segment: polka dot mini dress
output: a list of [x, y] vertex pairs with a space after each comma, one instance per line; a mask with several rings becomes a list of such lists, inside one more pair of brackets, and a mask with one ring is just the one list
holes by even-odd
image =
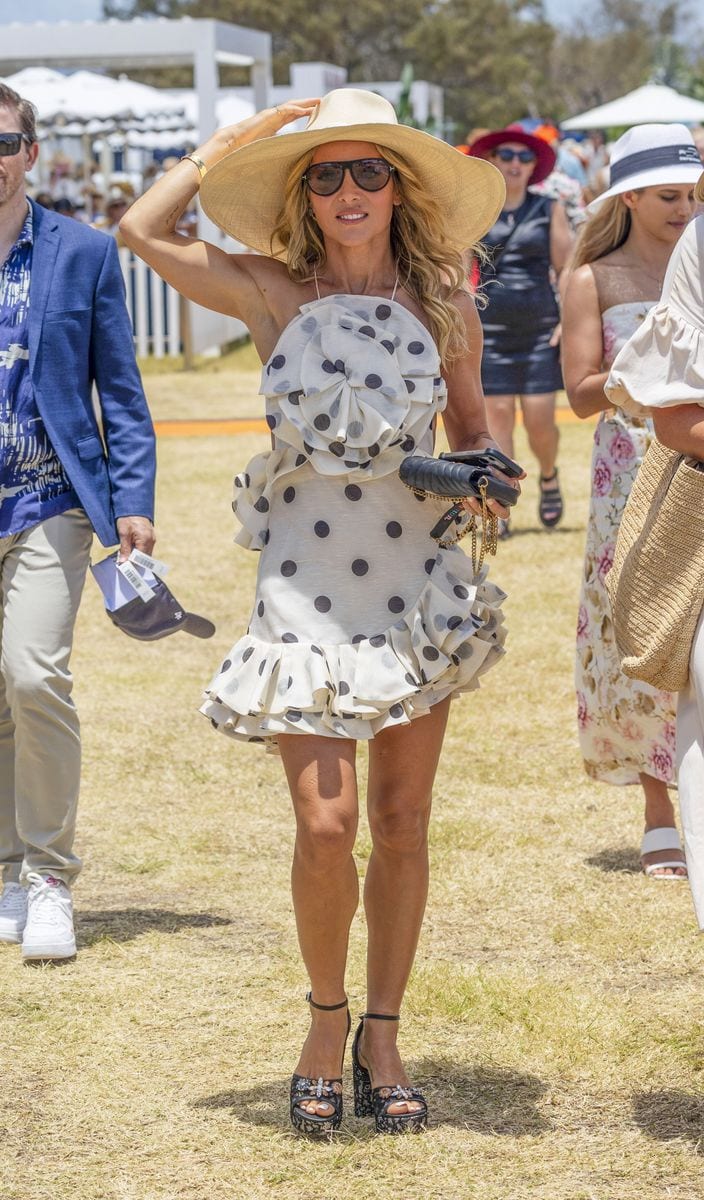
[[283, 332], [261, 375], [273, 449], [255, 457], [235, 479], [233, 508], [242, 528], [235, 542], [260, 553], [255, 602], [248, 630], [227, 655], [207, 689], [201, 711], [226, 735], [275, 748], [278, 733], [369, 739], [387, 727], [411, 722], [449, 695], [474, 689], [480, 676], [502, 655], [505, 634], [501, 609], [505, 593], [478, 573], [459, 545], [441, 550], [429, 533], [448, 503], [419, 499], [400, 480], [397, 469], [407, 454], [432, 454], [434, 417], [444, 409], [447, 399], [438, 350], [426, 328], [399, 302], [366, 296], [334, 295], [305, 304]]

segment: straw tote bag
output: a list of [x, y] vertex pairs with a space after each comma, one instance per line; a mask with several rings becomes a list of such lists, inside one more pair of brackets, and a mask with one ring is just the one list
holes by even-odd
[[704, 473], [690, 459], [654, 440], [646, 453], [625, 508], [616, 543], [613, 566], [604, 581], [611, 603], [615, 636], [623, 673], [664, 690], [680, 692], [688, 683], [691, 646], [704, 601]]

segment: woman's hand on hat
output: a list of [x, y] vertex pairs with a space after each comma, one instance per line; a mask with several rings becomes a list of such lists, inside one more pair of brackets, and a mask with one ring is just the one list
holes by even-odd
[[309, 98], [305, 99], [296, 99], [288, 101], [283, 101], [273, 107], [273, 111], [277, 114], [279, 121], [278, 128], [282, 128], [286, 125], [303, 118], [309, 118], [313, 116], [320, 103], [320, 98]]

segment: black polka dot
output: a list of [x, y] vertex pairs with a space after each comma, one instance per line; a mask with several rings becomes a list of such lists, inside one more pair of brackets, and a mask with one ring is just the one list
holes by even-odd
[[232, 663], [230, 659], [225, 659], [220, 669], [220, 673], [224, 673], [231, 667]]
[[298, 639], [296, 635], [290, 632], [285, 632], [282, 636], [282, 643], [297, 643]]
[[412, 451], [415, 447], [415, 441], [413, 437], [409, 436], [401, 443], [401, 448], [404, 452], [408, 453]]
[[276, 427], [277, 423], [277, 419], [275, 415], [267, 414], [265, 419], [269, 429], [273, 431]]
[[356, 645], [363, 641], [367, 640], [366, 635], [360, 633], [356, 633], [352, 638], [352, 644]]
[[439, 651], [433, 646], [425, 646], [422, 652], [424, 657], [429, 661], [436, 661], [439, 657]]
[[430, 575], [434, 569], [435, 563], [435, 559], [430, 558], [425, 561], [425, 569], [426, 573]]
[[320, 431], [324, 431], [328, 429], [330, 425], [330, 417], [326, 414], [320, 414], [313, 419], [313, 424], [316, 429]]
[[303, 446], [304, 444], [304, 449], [307, 455], [312, 455], [314, 451], [314, 447], [305, 441], [304, 440]]
[[353, 560], [351, 568], [353, 573], [357, 576], [361, 577], [367, 574], [370, 566], [366, 560], [360, 558]]
[[320, 656], [323, 656], [323, 652], [321, 648], [316, 645], [311, 645], [311, 651], [316, 654]]
[[322, 370], [329, 374], [332, 374], [336, 373], [336, 368], [334, 363], [331, 360], [327, 359], [322, 362]]
[[314, 607], [318, 612], [325, 613], [329, 611], [332, 607], [331, 600], [326, 595], [318, 595], [314, 601]]
[[393, 521], [386, 524], [386, 532], [388, 536], [395, 539], [400, 537], [402, 534], [402, 527], [399, 522]]
[[408, 684], [413, 687], [417, 686], [417, 681], [414, 676], [407, 672], [405, 675], [405, 679]]
[[381, 340], [381, 344], [390, 354], [394, 354], [395, 348], [394, 343], [386, 339]]
[[379, 455], [380, 449], [379, 444], [375, 443], [368, 447], [368, 453], [371, 459]]
[[392, 596], [388, 602], [388, 607], [391, 612], [396, 613], [402, 612], [405, 606], [405, 601], [400, 596]]
[[268, 544], [270, 537], [270, 531], [267, 529], [260, 531], [259, 537], [263, 544], [266, 545]]
[[257, 613], [260, 618], [264, 616], [265, 606], [263, 600], [260, 600], [257, 607]]
[[419, 355], [423, 353], [425, 349], [424, 343], [417, 341], [412, 341], [408, 346], [408, 352], [414, 355]]
[[244, 487], [244, 481], [240, 476], [236, 476], [234, 480], [235, 487], [240, 488]]
[[362, 495], [362, 490], [358, 485], [350, 484], [345, 487], [345, 496], [351, 501], [358, 501]]
[[460, 599], [465, 600], [469, 598], [469, 591], [464, 585], [458, 584], [453, 589], [454, 595]]
[[365, 386], [372, 390], [378, 389], [382, 383], [382, 379], [377, 375], [372, 373], [365, 377]]
[[362, 422], [354, 420], [349, 423], [347, 430], [348, 436], [356, 438], [362, 435], [364, 428]]
[[283, 498], [286, 504], [290, 504], [294, 500], [296, 492], [294, 486], [289, 486], [284, 490], [283, 494]]
[[328, 536], [330, 532], [330, 528], [326, 521], [320, 520], [315, 523], [314, 528], [315, 535], [320, 538], [324, 538]]
[[368, 325], [364, 325], [359, 328], [359, 333], [371, 338], [376, 338], [376, 332], [372, 326]]
[[331, 453], [338, 457], [344, 456], [345, 451], [345, 447], [340, 441], [334, 441], [329, 444], [329, 449]]
[[404, 711], [402, 704], [393, 704], [389, 710], [389, 714], [392, 718], [397, 719], [403, 715]]
[[404, 382], [408, 393], [411, 394], [416, 390], [416, 386], [414, 382], [407, 378]]
[[285, 365], [286, 359], [284, 355], [278, 353], [271, 361], [271, 367], [276, 370], [281, 369]]
[[288, 720], [295, 723], [301, 720], [302, 714], [300, 710], [288, 709], [286, 715]]
[[295, 461], [295, 464], [297, 467], [303, 465], [308, 460], [304, 454], [298, 454]]
[[345, 374], [345, 364], [343, 360], [337, 359], [339, 360], [335, 360], [335, 368], [338, 373]]
[[269, 512], [269, 503], [265, 496], [261, 496], [256, 502], [254, 506], [255, 510], [261, 513]]
[[447, 623], [448, 629], [453, 630], [460, 626], [462, 623], [462, 619], [459, 615], [454, 615], [448, 619]]
[[248, 647], [244, 652], [242, 658], [243, 663], [248, 661], [254, 653], [254, 647]]
[[300, 406], [300, 399], [303, 394], [303, 390], [297, 390], [289, 393], [288, 398], [289, 403], [294, 406]]
[[266, 669], [266, 659], [263, 659], [260, 663], [258, 668], [258, 672], [261, 677]]
[[292, 560], [286, 560], [281, 564], [280, 571], [284, 577], [291, 577], [297, 572], [297, 564]]
[[384, 635], [375, 635], [369, 639], [372, 646], [376, 648], [382, 647], [386, 644], [386, 640]]
[[349, 694], [350, 690], [349, 684], [345, 681], [341, 680], [338, 685], [338, 695], [343, 696]]
[[376, 307], [375, 313], [376, 317], [380, 320], [386, 320], [391, 314], [391, 310], [390, 306], [385, 304], [381, 304]]

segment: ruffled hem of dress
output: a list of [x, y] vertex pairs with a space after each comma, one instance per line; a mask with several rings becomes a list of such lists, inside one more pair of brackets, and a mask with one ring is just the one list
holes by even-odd
[[616, 356], [605, 386], [605, 391], [611, 403], [633, 417], [645, 417], [644, 409], [658, 409], [688, 404], [704, 405], [704, 333], [679, 315], [675, 309], [661, 302], [649, 312], [641, 326]]
[[[608, 784], [612, 786], [632, 786], [640, 784], [642, 774], [652, 775], [652, 763], [623, 762], [607, 767], [599, 763], [584, 759], [584, 770], [588, 777], [594, 781]], [[659, 779], [668, 788], [677, 789], [677, 777]]]
[[275, 751], [278, 733], [303, 734], [369, 740], [388, 727], [410, 723], [449, 695], [476, 689], [483, 674], [503, 655], [506, 634], [501, 606], [506, 595], [483, 574], [473, 578], [471, 563], [461, 554], [461, 561], [453, 561], [454, 574], [443, 570], [441, 578], [430, 578], [412, 609], [383, 632], [348, 645], [307, 642], [268, 643], [248, 634], [237, 642], [206, 690], [201, 710], [215, 728], [239, 740], [264, 743]]

